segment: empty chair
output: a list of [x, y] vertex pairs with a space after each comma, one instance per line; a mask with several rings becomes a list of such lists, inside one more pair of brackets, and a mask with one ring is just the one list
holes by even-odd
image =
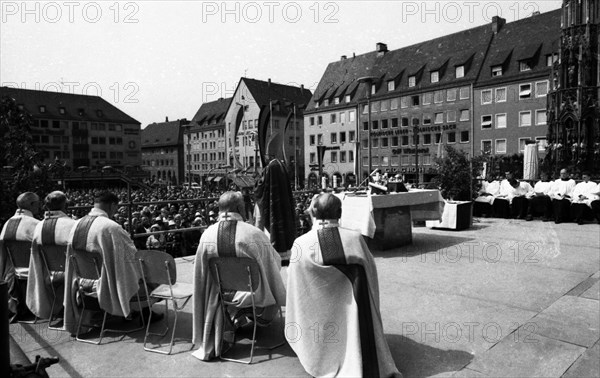
[[[102, 274], [103, 264], [102, 254], [98, 252], [85, 251], [73, 249], [69, 258], [75, 275], [78, 281], [77, 289], [82, 306], [82, 311], [79, 317], [76, 332], [76, 340], [97, 345], [101, 343], [103, 337], [105, 332], [115, 332], [128, 333], [140, 330], [145, 328], [145, 319], [141, 315], [142, 323], [141, 327], [125, 331], [121, 330], [105, 329], [106, 321], [108, 313], [100, 306], [97, 292], [92, 289], [95, 281], [99, 280]], [[102, 323], [100, 329], [99, 339], [96, 341], [85, 339], [79, 337], [82, 326], [89, 327], [98, 327], [93, 324], [84, 324], [83, 319], [85, 316], [85, 311], [93, 311], [102, 313]], [[136, 294], [140, 312], [142, 312], [141, 301], [138, 293]]]
[[[29, 276], [29, 268], [31, 252], [31, 241], [4, 240], [4, 245], [7, 252], [8, 258], [14, 268], [15, 276], [17, 280], [16, 284], [19, 286], [19, 290], [21, 297], [19, 300], [25, 303], [25, 298], [24, 294], [26, 291], [27, 283]], [[37, 322], [38, 318], [36, 315], [33, 321], [25, 321], [19, 320], [19, 322], [32, 324]]]
[[[222, 360], [251, 364], [253, 359], [256, 340], [256, 334], [257, 324], [260, 320], [257, 316], [257, 309], [255, 301], [255, 293], [260, 283], [260, 269], [258, 263], [253, 259], [245, 257], [213, 257], [209, 259], [209, 268], [213, 279], [217, 285], [220, 299], [222, 312], [225, 319], [229, 318], [226, 308], [227, 305], [233, 305], [233, 303], [225, 299], [226, 292], [235, 291], [250, 292], [251, 296], [252, 309], [253, 329], [251, 344], [250, 356], [248, 360], [243, 360], [224, 357], [223, 351], [220, 356]], [[274, 349], [286, 343], [283, 337], [283, 329], [281, 331], [282, 341], [274, 345], [265, 347], [267, 349]], [[281, 307], [279, 307], [279, 314], [282, 319]], [[235, 335], [233, 336], [233, 346], [236, 340]]]
[[[173, 346], [178, 317], [178, 312], [186, 306], [193, 294], [193, 285], [186, 283], [177, 283], [176, 268], [175, 262], [173, 257], [165, 252], [154, 250], [142, 250], [137, 252], [136, 256], [141, 269], [148, 302], [148, 308], [151, 309], [152, 304], [164, 299], [165, 305], [165, 330], [161, 333], [154, 333], [149, 330], [153, 311], [149, 311], [150, 315], [144, 338], [144, 350], [164, 354], [171, 354]], [[148, 336], [153, 335], [165, 336], [169, 329], [168, 306], [169, 301], [172, 301], [174, 312], [174, 320], [171, 338], [168, 351], [146, 347]], [[156, 288], [149, 293], [148, 290], [149, 285]], [[184, 301], [180, 305], [178, 301]]]

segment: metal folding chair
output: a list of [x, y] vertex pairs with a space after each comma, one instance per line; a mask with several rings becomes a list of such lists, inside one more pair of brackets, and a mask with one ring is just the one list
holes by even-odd
[[[136, 255], [142, 274], [149, 309], [150, 311], [152, 304], [164, 299], [165, 304], [165, 330], [161, 333], [154, 333], [149, 331], [151, 322], [152, 312], [151, 310], [144, 340], [144, 350], [157, 353], [166, 354], [171, 354], [173, 346], [178, 317], [178, 312], [186, 306], [193, 294], [193, 285], [185, 283], [176, 283], [176, 265], [173, 257], [165, 252], [154, 250], [139, 250]], [[160, 347], [154, 348], [146, 347], [148, 336], [153, 335], [164, 337], [167, 333], [169, 329], [168, 306], [168, 301], [172, 301], [174, 312], [174, 320], [172, 333], [168, 351], [160, 350]], [[148, 285], [157, 286], [148, 294]], [[177, 301], [183, 301], [181, 307]]]
[[[74, 272], [78, 279], [78, 292], [82, 302], [82, 312], [79, 318], [76, 333], [76, 340], [79, 341], [99, 345], [101, 342], [105, 332], [115, 332], [127, 334], [144, 329], [146, 325], [142, 312], [141, 301], [138, 293], [136, 293], [138, 303], [142, 322], [142, 326], [131, 330], [125, 330], [105, 329], [106, 320], [108, 314], [105, 310], [101, 308], [96, 292], [91, 292], [92, 283], [100, 279], [103, 266], [103, 258], [100, 252], [83, 251], [74, 249], [70, 256], [70, 260], [73, 265]], [[104, 313], [98, 341], [89, 340], [80, 338], [79, 336], [82, 325], [88, 327], [97, 328], [97, 326], [92, 324], [82, 324], [84, 315], [86, 310]]]
[[[258, 321], [256, 311], [255, 296], [255, 292], [260, 282], [260, 269], [258, 264], [255, 259], [244, 257], [214, 257], [209, 260], [209, 266], [211, 274], [218, 287], [219, 295], [223, 316], [226, 320], [229, 315], [226, 309], [226, 305], [232, 305], [232, 303], [224, 299], [224, 291], [242, 291], [251, 293], [253, 324], [253, 330], [251, 344], [250, 356], [249, 360], [243, 360], [224, 357], [222, 352], [220, 358], [223, 360], [251, 364], [253, 359], [256, 341], [256, 331]], [[259, 347], [265, 349], [274, 349], [285, 344], [285, 340], [282, 335], [283, 341], [272, 346]], [[279, 315], [282, 319], [281, 307], [279, 309]], [[235, 345], [236, 339], [235, 334], [232, 346]]]
[[44, 273], [48, 275], [50, 283], [50, 287], [53, 295], [53, 299], [51, 309], [50, 316], [48, 320], [48, 328], [55, 330], [62, 330], [62, 327], [54, 327], [50, 325], [54, 319], [54, 311], [56, 303], [56, 286], [60, 286], [61, 283], [64, 283], [64, 276], [66, 260], [66, 250], [67, 246], [55, 245], [40, 245], [39, 250], [40, 256], [43, 262], [44, 268]]
[[[24, 241], [8, 240], [4, 242], [8, 256], [15, 270], [15, 276], [18, 281], [17, 283], [20, 287], [22, 293], [25, 293], [29, 274], [29, 267], [31, 252], [31, 241]], [[37, 324], [38, 318], [36, 315], [33, 321], [26, 321], [20, 320], [19, 323], [32, 324]], [[21, 286], [22, 282], [26, 286]], [[21, 300], [25, 300], [24, 296]]]

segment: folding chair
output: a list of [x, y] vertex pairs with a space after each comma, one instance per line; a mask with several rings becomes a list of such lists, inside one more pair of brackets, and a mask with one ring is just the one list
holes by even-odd
[[[139, 250], [136, 255], [142, 274], [149, 311], [151, 308], [152, 304], [164, 299], [165, 305], [165, 330], [161, 333], [154, 333], [149, 331], [152, 314], [151, 310], [144, 340], [144, 350], [146, 351], [170, 355], [173, 347], [178, 317], [178, 312], [186, 306], [193, 294], [193, 285], [185, 283], [176, 283], [176, 265], [173, 257], [165, 252], [154, 250]], [[173, 328], [168, 352], [158, 349], [161, 347], [153, 348], [146, 347], [148, 335], [156, 335], [164, 337], [169, 330], [168, 305], [169, 300], [173, 302], [174, 316]], [[158, 286], [148, 294], [148, 285]], [[178, 300], [184, 302], [180, 307], [178, 304]]]
[[67, 246], [55, 245], [39, 245], [39, 252], [44, 265], [45, 274], [48, 275], [50, 282], [50, 287], [53, 295], [53, 299], [51, 309], [50, 316], [48, 320], [48, 328], [54, 330], [62, 330], [62, 327], [55, 327], [51, 326], [51, 322], [55, 319], [53, 317], [57, 298], [55, 286], [60, 286], [61, 283], [64, 283], [64, 275], [66, 260], [66, 250]]
[[[101, 308], [96, 292], [91, 292], [91, 283], [100, 279], [103, 266], [103, 258], [101, 252], [95, 252], [83, 251], [74, 249], [70, 256], [70, 260], [73, 265], [74, 272], [78, 279], [78, 292], [82, 302], [82, 312], [79, 318], [76, 333], [76, 340], [79, 341], [99, 345], [101, 342], [105, 332], [116, 332], [128, 334], [145, 328], [145, 321], [143, 316], [141, 316], [142, 323], [141, 327], [125, 331], [112, 329], [105, 329], [105, 326], [108, 313]], [[84, 314], [86, 310], [104, 313], [98, 341], [83, 339], [79, 337], [81, 326], [92, 327], [97, 328], [97, 326], [92, 324], [82, 324]], [[141, 315], [142, 309], [139, 293], [136, 293], [138, 303]]]
[[[22, 293], [25, 293], [29, 274], [29, 267], [31, 252], [31, 241], [26, 241], [6, 240], [5, 244], [8, 256], [15, 270], [15, 275]], [[39, 319], [36, 315], [33, 321], [19, 321], [19, 323], [32, 324], [36, 324]], [[21, 287], [21, 282], [25, 282], [25, 287]], [[21, 299], [25, 300], [24, 295]]]
[[[226, 320], [229, 316], [225, 306], [234, 304], [224, 299], [224, 291], [242, 291], [251, 293], [253, 324], [253, 330], [251, 344], [250, 356], [249, 361], [224, 357], [222, 352], [220, 358], [223, 360], [251, 364], [253, 359], [256, 340], [257, 319], [255, 299], [255, 292], [260, 282], [260, 269], [258, 264], [255, 259], [244, 257], [214, 257], [209, 260], [209, 266], [211, 274], [218, 287], [219, 294], [223, 316]], [[285, 338], [283, 341], [275, 345], [262, 347], [260, 348], [272, 350], [285, 344]], [[280, 306], [279, 311], [280, 318], [282, 318], [281, 308]], [[234, 335], [233, 346], [236, 340]]]

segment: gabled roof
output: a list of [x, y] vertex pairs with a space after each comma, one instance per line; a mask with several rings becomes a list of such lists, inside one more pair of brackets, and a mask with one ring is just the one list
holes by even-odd
[[[224, 120], [226, 114], [230, 104], [233, 98], [232, 97], [224, 99], [222, 97], [218, 100], [202, 104], [201, 106], [192, 119], [190, 123], [194, 126], [207, 127], [221, 124]], [[210, 123], [216, 118], [216, 123]]]
[[269, 100], [274, 101], [278, 100], [282, 102], [284, 101], [296, 103], [298, 105], [307, 104], [312, 96], [310, 90], [295, 86], [287, 85], [271, 82], [247, 78], [242, 78], [242, 79], [258, 106], [269, 106]]
[[[15, 99], [17, 104], [20, 105], [35, 118], [74, 120], [97, 122], [105, 122], [131, 124], [141, 124], [139, 122], [100, 97], [96, 96], [85, 95], [46, 91], [24, 89], [7, 87], [0, 87], [0, 97], [7, 96]], [[41, 107], [45, 108], [44, 112], [41, 111]]]
[[176, 146], [178, 145], [183, 134], [180, 120], [167, 122], [155, 123], [150, 124], [141, 131], [141, 138], [142, 148], [169, 146]]

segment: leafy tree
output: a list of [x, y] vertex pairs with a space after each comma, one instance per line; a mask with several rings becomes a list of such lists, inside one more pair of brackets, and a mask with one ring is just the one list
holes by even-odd
[[32, 191], [42, 197], [55, 187], [50, 178], [48, 169], [43, 163], [43, 159], [33, 143], [30, 129], [32, 121], [30, 114], [18, 107], [15, 99], [6, 96], [0, 99], [0, 166], [2, 170], [0, 188], [0, 219], [6, 219], [16, 210], [15, 199], [21, 192]]
[[470, 160], [465, 152], [456, 149], [448, 145], [444, 147], [446, 152], [444, 158], [436, 158], [434, 161], [434, 167], [437, 171], [437, 175], [434, 179], [434, 183], [441, 189], [442, 196], [446, 199], [465, 201], [471, 201], [476, 195], [479, 189], [480, 184], [476, 179], [480, 174], [482, 167], [482, 160], [479, 156]]

